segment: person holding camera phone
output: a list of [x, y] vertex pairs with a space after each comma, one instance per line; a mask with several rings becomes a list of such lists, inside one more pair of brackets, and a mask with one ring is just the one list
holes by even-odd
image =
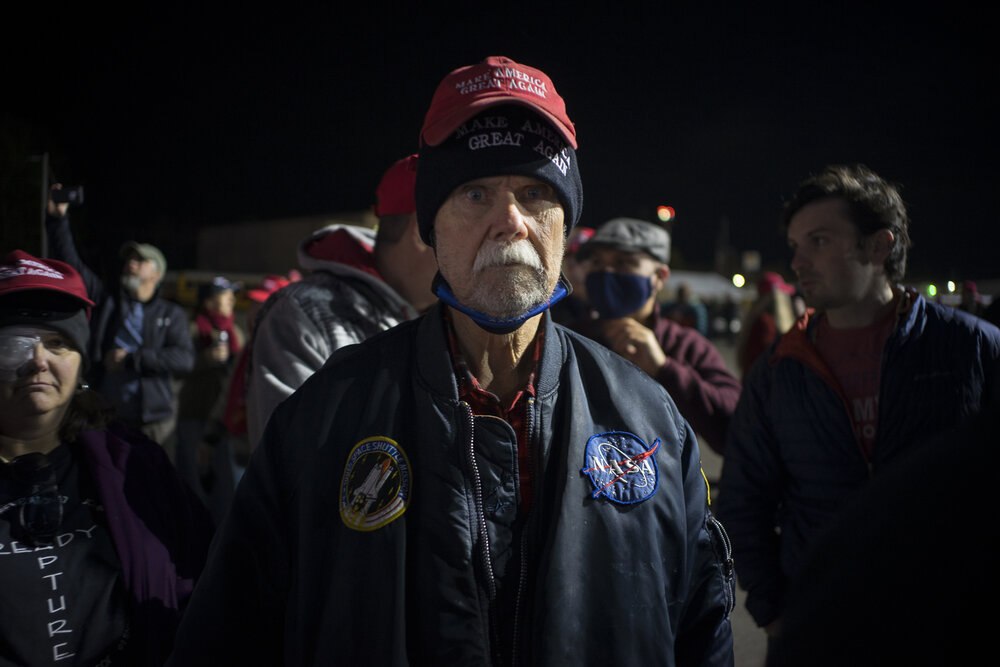
[[208, 505], [216, 521], [221, 521], [232, 495], [235, 483], [228, 440], [221, 438], [210, 440], [206, 439], [213, 412], [228, 386], [238, 357], [247, 338], [235, 318], [236, 292], [243, 286], [222, 276], [217, 276], [198, 288], [198, 306], [190, 329], [196, 352], [195, 368], [184, 377], [178, 393], [178, 409], [176, 465], [181, 476], [189, 483]]
[[628, 218], [615, 218], [605, 223], [577, 253], [577, 261], [590, 261], [590, 269], [585, 282], [590, 308], [598, 316], [580, 321], [572, 328], [602, 343], [635, 364], [667, 389], [681, 413], [712, 449], [722, 454], [729, 422], [738, 401], [741, 389], [740, 381], [728, 370], [722, 357], [710, 342], [695, 330], [672, 321], [661, 313], [656, 298], [669, 276], [670, 236], [666, 230], [649, 222]]
[[123, 261], [120, 285], [107, 285], [84, 262], [77, 251], [70, 227], [68, 212], [69, 203], [56, 194], [63, 189], [61, 184], [55, 184], [50, 193], [47, 210], [46, 235], [52, 257], [68, 264], [80, 273], [88, 293], [96, 304], [91, 322], [89, 354], [93, 361], [87, 380], [116, 411], [117, 417], [165, 447], [172, 458], [176, 415], [173, 378], [194, 368], [195, 355], [186, 315], [181, 306], [159, 297], [159, 287], [166, 270], [166, 260], [162, 252], [151, 244], [128, 241], [121, 247], [120, 256]]

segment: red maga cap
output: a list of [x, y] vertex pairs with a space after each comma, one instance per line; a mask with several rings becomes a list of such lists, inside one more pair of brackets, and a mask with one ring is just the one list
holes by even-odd
[[417, 155], [411, 155], [396, 162], [385, 172], [376, 190], [376, 203], [373, 208], [376, 216], [381, 217], [387, 215], [404, 215], [412, 213], [416, 210], [414, 195], [414, 190], [416, 179]]
[[0, 265], [0, 297], [27, 290], [42, 290], [60, 292], [81, 302], [81, 307], [89, 308], [94, 306], [94, 302], [90, 300], [83, 282], [78, 272], [68, 264], [57, 260], [37, 258], [21, 250], [16, 250], [9, 253]]
[[570, 234], [567, 240], [566, 255], [575, 255], [579, 248], [593, 237], [595, 233], [595, 229], [588, 227], [576, 227]]
[[254, 301], [260, 303], [265, 302], [270, 295], [275, 292], [290, 284], [291, 280], [279, 275], [269, 275], [264, 278], [259, 287], [247, 291], [248, 297]]
[[440, 83], [432, 99], [420, 136], [421, 144], [439, 145], [464, 122], [491, 106], [514, 103], [529, 107], [547, 119], [573, 149], [577, 148], [575, 127], [567, 116], [564, 100], [558, 95], [552, 82], [545, 73], [502, 56], [491, 56], [479, 64], [460, 68], [453, 71]]
[[795, 288], [785, 282], [781, 275], [775, 272], [766, 272], [760, 276], [758, 283], [758, 292], [759, 296], [763, 296], [777, 290], [784, 292], [790, 295], [794, 295]]

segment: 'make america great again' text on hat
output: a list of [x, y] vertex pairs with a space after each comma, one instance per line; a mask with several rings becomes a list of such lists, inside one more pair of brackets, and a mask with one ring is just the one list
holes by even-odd
[[445, 141], [449, 135], [466, 121], [492, 106], [502, 104], [517, 104], [525, 106], [540, 114], [554, 127], [570, 147], [577, 149], [576, 131], [566, 112], [565, 102], [558, 94], [552, 82], [545, 73], [502, 56], [491, 56], [479, 64], [458, 68], [445, 77], [437, 88], [426, 115], [420, 138], [421, 144], [438, 145]]

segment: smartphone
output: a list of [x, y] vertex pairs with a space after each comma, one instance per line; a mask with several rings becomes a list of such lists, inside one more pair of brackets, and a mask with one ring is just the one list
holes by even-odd
[[77, 186], [75, 187], [52, 190], [52, 198], [55, 203], [68, 203], [76, 205], [82, 204], [84, 200], [84, 190], [83, 186]]

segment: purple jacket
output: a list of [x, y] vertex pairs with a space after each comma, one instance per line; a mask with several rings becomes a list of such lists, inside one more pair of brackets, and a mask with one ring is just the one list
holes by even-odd
[[[713, 344], [694, 329], [677, 323], [665, 317], [658, 306], [654, 309], [652, 330], [662, 350], [669, 360], [654, 377], [668, 392], [682, 415], [690, 424], [695, 432], [716, 452], [723, 453], [728, 427], [741, 393], [741, 382], [729, 370], [722, 356]], [[596, 321], [584, 320], [571, 327], [580, 333], [608, 346]]]
[[163, 449], [140, 433], [113, 424], [103, 431], [84, 431], [75, 443], [82, 448], [106, 515], [109, 531], [122, 565], [122, 576], [131, 601], [131, 636], [129, 643], [137, 649], [136, 658], [144, 665], [161, 665], [169, 654], [182, 610], [204, 565], [214, 528], [207, 510], [178, 476]]

